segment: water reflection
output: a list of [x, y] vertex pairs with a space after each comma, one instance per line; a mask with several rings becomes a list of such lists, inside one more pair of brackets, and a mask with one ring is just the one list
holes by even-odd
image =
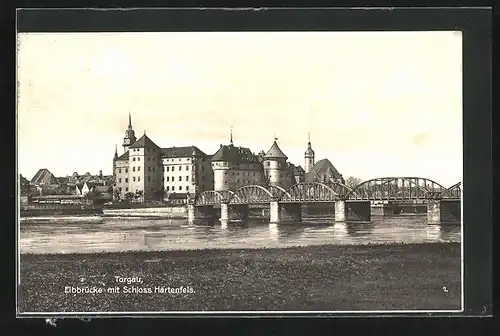
[[76, 221], [62, 219], [58, 222], [36, 222], [24, 221], [21, 225], [20, 247], [22, 252], [43, 253], [95, 252], [106, 251], [193, 249], [216, 248], [237, 248], [276, 247], [297, 245], [391, 243], [396, 242], [460, 242], [460, 225], [427, 225], [425, 216], [410, 216], [408, 217], [379, 217], [368, 223], [337, 223], [330, 219], [316, 219], [301, 223], [273, 224], [261, 221], [238, 222], [200, 221], [192, 224], [182, 220], [105, 218], [100, 221], [93, 220], [87, 221], [80, 219]]

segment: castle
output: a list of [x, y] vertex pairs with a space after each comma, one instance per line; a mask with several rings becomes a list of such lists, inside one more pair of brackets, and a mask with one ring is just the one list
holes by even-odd
[[229, 190], [233, 191], [245, 185], [278, 186], [286, 189], [297, 183], [306, 181], [327, 183], [336, 182], [343, 182], [342, 176], [328, 160], [324, 159], [315, 164], [315, 155], [309, 138], [308, 147], [304, 155], [304, 169], [289, 162], [287, 157], [279, 147], [276, 137], [268, 152], [260, 151], [257, 155], [248, 148], [234, 145], [231, 131], [229, 145], [221, 145], [214, 155], [208, 155], [195, 146], [162, 148], [155, 144], [145, 133], [137, 140], [132, 125], [131, 117], [129, 113], [129, 122], [123, 142], [124, 153], [119, 156], [116, 146], [113, 161], [114, 193], [116, 197], [123, 199], [128, 193], [137, 194], [142, 194], [145, 200], [159, 200], [176, 196], [185, 197], [189, 194], [196, 195], [207, 190], [213, 190], [218, 191]]

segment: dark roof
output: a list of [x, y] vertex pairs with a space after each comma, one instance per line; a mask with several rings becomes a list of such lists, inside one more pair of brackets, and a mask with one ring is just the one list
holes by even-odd
[[184, 147], [173, 147], [163, 148], [161, 149], [162, 157], [169, 158], [187, 157], [196, 156], [206, 156], [208, 155], [195, 146], [186, 146]]
[[271, 147], [265, 155], [264, 158], [268, 159], [279, 158], [287, 159], [287, 157], [279, 147], [275, 140], [273, 144]]
[[342, 176], [328, 159], [322, 159], [316, 163], [306, 175], [306, 182], [327, 182], [331, 179], [338, 179], [342, 178]]
[[24, 177], [25, 176], [20, 175], [20, 184], [29, 184], [30, 182], [29, 180]]
[[129, 148], [159, 148], [151, 139], [144, 134], [144, 135], [131, 145]]
[[243, 163], [247, 162], [258, 163], [259, 161], [257, 156], [253, 154], [249, 148], [241, 147], [236, 147], [232, 145], [221, 145], [218, 151], [212, 156], [211, 160], [212, 162], [217, 161], [226, 161], [232, 163]]
[[57, 186], [58, 182], [54, 175], [47, 169], [40, 169], [35, 175], [32, 179], [31, 182], [34, 184], [53, 184]]
[[115, 160], [120, 161], [128, 161], [129, 159], [129, 153], [130, 152], [126, 151], [125, 152]]
[[68, 184], [69, 182], [69, 177], [60, 177], [56, 178], [59, 184]]

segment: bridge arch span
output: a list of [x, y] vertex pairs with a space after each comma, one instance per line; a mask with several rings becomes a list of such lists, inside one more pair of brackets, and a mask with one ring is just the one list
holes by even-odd
[[269, 190], [276, 200], [280, 200], [284, 197], [290, 197], [290, 195], [288, 191], [283, 188], [279, 186], [272, 185], [267, 188]]
[[288, 195], [284, 195], [281, 200], [284, 201], [311, 202], [329, 202], [338, 200], [342, 198], [342, 194], [337, 191], [333, 187], [323, 183], [315, 182], [301, 182], [291, 186], [288, 190]]
[[255, 204], [268, 203], [276, 199], [271, 191], [259, 185], [247, 185], [237, 189], [234, 194], [230, 199], [230, 203], [245, 204]]
[[368, 180], [361, 183], [353, 189], [349, 196], [350, 199], [373, 200], [417, 200], [430, 198], [433, 195], [438, 194], [444, 197], [450, 197], [451, 195], [448, 189], [444, 187], [440, 184], [430, 179], [417, 177], [382, 177]]
[[449, 192], [451, 193], [452, 197], [457, 198], [461, 198], [461, 188], [462, 182], [459, 182], [454, 185], [448, 188]]
[[222, 203], [227, 202], [234, 197], [235, 193], [231, 191], [227, 190], [225, 191], [221, 191], [207, 190], [198, 195], [196, 199], [195, 204], [200, 205], [216, 205]]

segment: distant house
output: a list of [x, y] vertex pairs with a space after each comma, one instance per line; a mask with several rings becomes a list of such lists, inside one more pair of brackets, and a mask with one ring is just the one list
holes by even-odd
[[43, 185], [58, 186], [59, 184], [58, 180], [56, 178], [48, 169], [44, 168], [45, 169], [40, 169], [34, 176], [31, 180], [32, 184], [41, 186]]

